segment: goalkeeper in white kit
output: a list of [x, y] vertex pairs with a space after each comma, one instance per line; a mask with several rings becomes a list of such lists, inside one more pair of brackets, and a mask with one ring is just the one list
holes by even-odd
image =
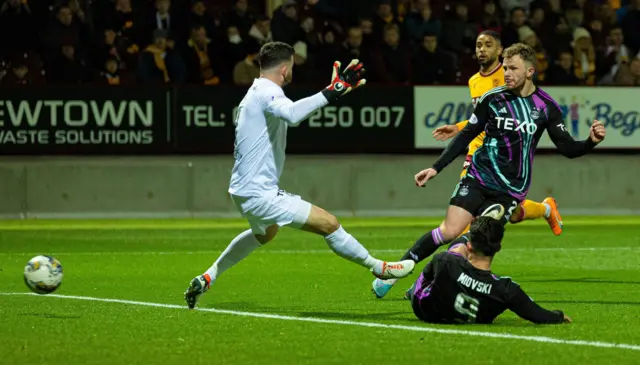
[[284, 166], [287, 129], [289, 125], [296, 125], [307, 118], [311, 113], [366, 83], [363, 64], [353, 59], [344, 70], [340, 70], [340, 63], [335, 61], [330, 85], [315, 95], [293, 102], [284, 95], [282, 87], [292, 81], [294, 49], [287, 44], [279, 42], [269, 42], [262, 47], [259, 54], [260, 78], [256, 78], [238, 107], [234, 157], [235, 161], [228, 191], [238, 210], [248, 221], [250, 228], [236, 236], [224, 251], [207, 271], [193, 279], [185, 293], [185, 299], [190, 309], [194, 309], [201, 294], [207, 291], [220, 275], [246, 257], [254, 250], [271, 241], [276, 235], [280, 227], [287, 226], [323, 236], [330, 249], [340, 256], [370, 270], [376, 277], [384, 279], [406, 277], [414, 270], [414, 260], [395, 262], [386, 262], [373, 257], [354, 237], [345, 231], [335, 216], [295, 195], [280, 189], [279, 180]]

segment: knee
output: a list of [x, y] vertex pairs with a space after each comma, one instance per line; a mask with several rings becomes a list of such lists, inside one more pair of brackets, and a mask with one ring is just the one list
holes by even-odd
[[325, 234], [327, 235], [332, 233], [336, 231], [340, 228], [340, 223], [337, 218], [333, 215], [332, 214], [328, 214], [323, 229]]
[[256, 240], [262, 245], [264, 245], [273, 240], [277, 234], [279, 226], [275, 225], [274, 225], [272, 226], [267, 227], [266, 231], [264, 235], [255, 235]]
[[442, 234], [442, 237], [445, 242], [449, 242], [452, 241], [458, 237], [463, 233], [465, 226], [455, 223], [451, 223], [444, 221], [439, 227]]
[[509, 222], [513, 224], [521, 223], [524, 219], [524, 209], [521, 204], [518, 204], [512, 215], [509, 218]]

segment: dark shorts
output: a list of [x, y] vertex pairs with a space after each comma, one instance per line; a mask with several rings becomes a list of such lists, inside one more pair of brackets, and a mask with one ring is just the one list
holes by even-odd
[[503, 224], [508, 223], [511, 216], [521, 202], [507, 193], [488, 189], [480, 184], [477, 180], [467, 176], [462, 179], [456, 187], [450, 201], [450, 205], [457, 206], [471, 213], [474, 217], [479, 215], [490, 206], [496, 204], [501, 204], [505, 210], [505, 214], [501, 220]]

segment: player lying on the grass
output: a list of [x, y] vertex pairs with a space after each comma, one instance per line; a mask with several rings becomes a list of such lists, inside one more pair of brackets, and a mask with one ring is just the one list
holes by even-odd
[[250, 228], [234, 238], [222, 254], [205, 273], [194, 278], [185, 293], [185, 299], [190, 309], [194, 308], [200, 295], [207, 291], [212, 283], [224, 272], [246, 257], [254, 250], [272, 240], [281, 226], [289, 226], [323, 236], [330, 249], [340, 256], [369, 269], [376, 276], [382, 278], [401, 278], [410, 274], [415, 264], [411, 259], [398, 262], [385, 262], [373, 257], [355, 238], [344, 230], [335, 216], [316, 206], [280, 189], [279, 182], [285, 159], [286, 133], [289, 125], [297, 125], [316, 110], [365, 84], [363, 64], [354, 59], [344, 70], [340, 70], [340, 63], [335, 61], [330, 85], [315, 95], [293, 102], [285, 96], [282, 87], [292, 81], [294, 49], [289, 45], [278, 41], [264, 44], [259, 53], [260, 77], [254, 81], [238, 107], [234, 157], [235, 161], [228, 191], [239, 212], [248, 220]]
[[[497, 32], [489, 30], [481, 32], [476, 41], [476, 55], [480, 65], [480, 71], [469, 79], [469, 89], [474, 107], [480, 97], [495, 87], [504, 85], [504, 70], [500, 61], [500, 56], [503, 50], [500, 36]], [[526, 199], [517, 206], [510, 218], [510, 223], [516, 224], [526, 220], [545, 218], [553, 233], [558, 236], [563, 232], [562, 219], [557, 208], [557, 203], [553, 197], [547, 197], [541, 203]], [[463, 121], [453, 125], [448, 125], [437, 128], [433, 133], [433, 137], [439, 141], [444, 141], [454, 137], [467, 125], [468, 121]], [[469, 145], [467, 153], [460, 178], [462, 179], [466, 174], [474, 153], [484, 143], [485, 132], [481, 132]], [[463, 233], [468, 232], [468, 226]]]
[[414, 175], [416, 186], [422, 187], [453, 161], [468, 145], [475, 138], [484, 131], [486, 135], [483, 143], [473, 155], [468, 171], [458, 184], [452, 195], [444, 221], [435, 229], [419, 238], [411, 249], [406, 252], [402, 259], [410, 259], [419, 262], [430, 256], [441, 246], [449, 243], [459, 237], [475, 216], [493, 204], [502, 204], [508, 211], [500, 221], [506, 225], [514, 211], [526, 196], [531, 182], [533, 159], [537, 145], [545, 129], [560, 152], [568, 158], [580, 157], [593, 149], [605, 136], [605, 128], [600, 122], [594, 121], [590, 129], [590, 137], [583, 141], [575, 141], [566, 130], [558, 104], [546, 93], [534, 85], [532, 78], [535, 73], [536, 61], [535, 52], [529, 46], [519, 43], [504, 50], [505, 86], [495, 88], [481, 97], [466, 127], [453, 139], [433, 166]]
[[[424, 322], [449, 324], [458, 323], [491, 323], [508, 308], [522, 318], [537, 324], [559, 324], [565, 322], [570, 323], [571, 319], [559, 310], [548, 311], [537, 304], [509, 277], [498, 277], [491, 273], [491, 264], [496, 253], [500, 251], [504, 232], [504, 224], [495, 218], [488, 216], [479, 216], [471, 225], [469, 242], [452, 245], [447, 252], [438, 253], [426, 266], [411, 290], [411, 304], [415, 315]], [[504, 208], [500, 206], [501, 212], [504, 215]]]

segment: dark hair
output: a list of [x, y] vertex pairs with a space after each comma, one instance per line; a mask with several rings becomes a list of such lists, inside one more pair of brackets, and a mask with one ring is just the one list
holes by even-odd
[[474, 220], [470, 228], [470, 242], [473, 250], [485, 256], [491, 257], [501, 250], [501, 244], [504, 234], [504, 227], [502, 223], [494, 218], [481, 216]]
[[288, 44], [281, 42], [268, 42], [262, 46], [260, 50], [258, 59], [261, 69], [265, 70], [276, 66], [284, 62], [290, 61], [295, 52], [292, 46]]
[[486, 31], [482, 31], [478, 36], [478, 37], [483, 35], [488, 36], [492, 38], [499, 44], [501, 44], [501, 37], [499, 33], [493, 30], [484, 30]]

